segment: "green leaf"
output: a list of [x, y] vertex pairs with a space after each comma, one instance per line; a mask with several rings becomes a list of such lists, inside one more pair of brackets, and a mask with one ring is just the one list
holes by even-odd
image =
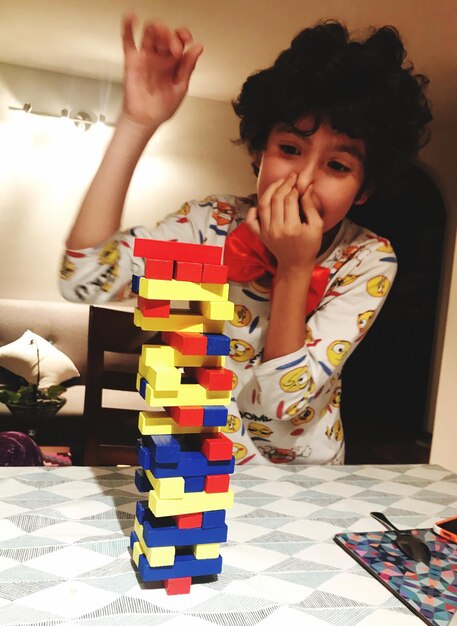
[[50, 399], [54, 399], [58, 397], [64, 392], [67, 391], [65, 387], [61, 385], [51, 385], [46, 391], [46, 397]]
[[8, 390], [3, 390], [1, 391], [0, 392], [0, 402], [5, 404], [18, 402], [20, 398], [19, 394], [16, 392]]

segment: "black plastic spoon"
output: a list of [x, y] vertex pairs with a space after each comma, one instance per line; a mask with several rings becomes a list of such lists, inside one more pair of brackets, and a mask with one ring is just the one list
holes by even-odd
[[414, 535], [409, 531], [402, 531], [393, 525], [384, 514], [380, 512], [372, 512], [369, 514], [387, 528], [396, 532], [397, 534], [393, 543], [405, 554], [416, 561], [425, 563], [426, 565], [430, 565], [431, 555], [430, 550], [426, 543]]

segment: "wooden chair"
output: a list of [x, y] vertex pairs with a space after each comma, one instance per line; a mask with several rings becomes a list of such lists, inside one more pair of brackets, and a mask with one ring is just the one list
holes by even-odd
[[[142, 402], [139, 394], [115, 401], [116, 408], [103, 407], [103, 390], [117, 390], [123, 392], [136, 392], [136, 376], [141, 346], [151, 340], [153, 334], [142, 331], [133, 324], [133, 313], [128, 310], [110, 309], [91, 306], [89, 312], [88, 345], [85, 402], [84, 407], [84, 465], [115, 465], [119, 464], [136, 465], [135, 443], [138, 436], [138, 415]], [[140, 408], [133, 409], [129, 402]], [[127, 394], [116, 394], [123, 397]]]

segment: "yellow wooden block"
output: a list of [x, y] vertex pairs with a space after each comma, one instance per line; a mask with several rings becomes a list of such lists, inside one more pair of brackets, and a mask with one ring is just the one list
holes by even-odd
[[156, 492], [151, 490], [149, 494], [148, 506], [156, 517], [171, 516], [192, 513], [224, 509], [225, 510], [233, 506], [234, 494], [232, 490], [221, 493], [194, 492], [184, 493], [183, 499], [177, 500], [163, 500], [159, 498]]
[[182, 426], [179, 426], [171, 417], [160, 411], [146, 411], [139, 413], [139, 419], [138, 426], [139, 430], [142, 435], [182, 434], [204, 433], [221, 432], [221, 427]]
[[156, 478], [151, 471], [144, 469], [146, 476], [156, 492], [159, 498], [168, 500], [173, 499], [182, 499], [184, 495], [184, 478], [180, 476], [167, 478]]
[[132, 558], [134, 562], [137, 567], [139, 566], [139, 558], [142, 553], [143, 555], [143, 551], [142, 551], [140, 546], [139, 541], [137, 541], [133, 543]]
[[211, 320], [207, 319], [201, 315], [186, 311], [180, 311], [173, 313], [167, 318], [161, 318], [145, 317], [138, 308], [135, 308], [134, 315], [134, 324], [143, 330], [148, 331], [177, 331], [194, 332], [223, 333], [225, 322], [222, 320]]
[[140, 544], [142, 548], [148, 562], [151, 567], [169, 566], [174, 565], [175, 560], [176, 550], [174, 546], [158, 547], [147, 547], [140, 538]]
[[212, 301], [228, 301], [229, 286], [228, 283], [222, 284], [200, 283], [195, 283], [188, 281], [167, 280], [155, 279], [147, 279], [141, 276], [138, 295], [144, 298], [157, 300]]
[[199, 301], [199, 307], [200, 313], [206, 318], [213, 320], [232, 320], [234, 315], [234, 303], [229, 301], [224, 302], [218, 301]]
[[193, 546], [193, 552], [196, 559], [209, 559], [218, 558], [220, 551], [220, 543], [209, 543], [207, 544], [197, 544]]
[[169, 566], [174, 564], [176, 552], [175, 546], [148, 547], [144, 541], [142, 526], [135, 517], [134, 530], [138, 537], [141, 551], [145, 556], [148, 562], [151, 567]]
[[178, 390], [181, 384], [181, 371], [177, 368], [173, 366], [161, 365], [163, 364], [154, 365], [144, 368], [140, 359], [139, 366], [139, 370], [143, 377], [147, 378], [148, 382], [152, 385], [155, 390], [162, 391]]
[[[199, 384], [187, 383], [181, 385], [178, 391], [163, 392], [154, 390], [148, 382], [145, 389], [145, 399], [147, 404], [152, 407], [165, 406], [194, 406], [217, 405], [230, 405], [231, 391], [225, 391], [207, 390]], [[140, 391], [140, 381], [142, 377], [139, 372], [136, 381], [136, 388]]]
[[166, 345], [143, 345], [140, 360], [145, 366], [150, 366], [159, 364], [177, 367], [224, 367], [226, 358], [224, 356], [204, 355], [184, 355], [173, 347]]

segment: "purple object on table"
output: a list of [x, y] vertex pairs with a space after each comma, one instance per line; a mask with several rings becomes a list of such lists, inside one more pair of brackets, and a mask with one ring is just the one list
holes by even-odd
[[33, 439], [25, 433], [12, 431], [0, 432], [0, 466], [43, 466], [43, 457], [40, 449]]

